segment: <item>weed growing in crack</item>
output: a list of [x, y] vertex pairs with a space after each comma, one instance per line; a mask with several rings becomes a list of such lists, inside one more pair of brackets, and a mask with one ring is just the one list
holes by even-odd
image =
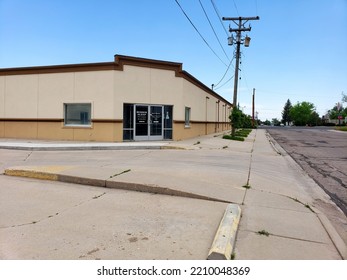
[[246, 189], [250, 189], [251, 187], [251, 186], [247, 184], [243, 186], [242, 187]]
[[308, 208], [311, 212], [315, 213], [313, 209], [311, 208], [309, 204], [305, 204], [305, 207]]
[[311, 211], [311, 212], [315, 213], [315, 212], [308, 203], [305, 204], [296, 198], [288, 197], [298, 203], [299, 203], [303, 205]]
[[105, 192], [99, 195], [95, 195], [92, 199], [97, 199], [106, 194]]
[[115, 174], [110, 176], [109, 178], [111, 179], [112, 178], [123, 174], [131, 171], [131, 169], [126, 169], [128, 170], [123, 171], [120, 173]]
[[259, 235], [264, 235], [268, 237], [270, 234], [270, 233], [265, 230], [262, 230], [257, 232]]

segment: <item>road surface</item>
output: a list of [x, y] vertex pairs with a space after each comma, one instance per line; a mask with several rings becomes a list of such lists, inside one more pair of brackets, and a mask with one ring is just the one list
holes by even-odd
[[286, 151], [318, 184], [331, 198], [342, 211], [347, 215], [347, 133], [333, 130], [332, 128], [318, 127], [313, 128], [309, 127], [286, 127], [284, 128], [269, 128], [268, 131], [270, 134]]

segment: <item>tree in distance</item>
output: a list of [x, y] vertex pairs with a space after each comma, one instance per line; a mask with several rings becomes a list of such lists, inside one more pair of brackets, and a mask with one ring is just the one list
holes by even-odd
[[316, 125], [320, 124], [320, 119], [318, 114], [315, 110], [315, 107], [313, 103], [305, 101], [301, 102], [299, 102], [290, 109], [290, 111], [289, 115], [295, 125], [299, 126], [312, 125]]
[[290, 111], [292, 107], [291, 101], [288, 99], [284, 106], [282, 113], [282, 118], [281, 122], [285, 125], [289, 125], [290, 124], [292, 120], [290, 116]]

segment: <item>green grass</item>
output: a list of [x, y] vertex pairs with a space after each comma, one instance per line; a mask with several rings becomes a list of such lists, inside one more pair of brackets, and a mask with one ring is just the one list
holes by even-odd
[[253, 129], [240, 129], [235, 132], [235, 136], [234, 137], [231, 135], [224, 135], [223, 138], [224, 139], [239, 141], [244, 141], [244, 139], [248, 137], [248, 136], [252, 130]]
[[347, 132], [347, 126], [345, 127], [335, 127], [335, 130], [343, 131]]
[[236, 131], [235, 136], [244, 137], [248, 137], [248, 135], [250, 134], [241, 132], [237, 132]]
[[239, 136], [234, 136], [234, 137], [230, 135], [224, 135], [223, 138], [224, 139], [239, 141], [244, 141], [244, 138]]

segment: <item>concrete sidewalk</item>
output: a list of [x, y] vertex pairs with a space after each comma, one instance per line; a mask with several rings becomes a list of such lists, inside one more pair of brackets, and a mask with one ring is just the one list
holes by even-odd
[[0, 141], [0, 149], [20, 150], [39, 151], [65, 151], [88, 150], [121, 150], [144, 149], [160, 149], [165, 146], [169, 144], [169, 142], [103, 142], [89, 142], [67, 141], [52, 141], [34, 140], [30, 140], [8, 139], [2, 138]]
[[[234, 252], [236, 259], [346, 259], [346, 245], [343, 237], [335, 229], [321, 209], [315, 207], [315, 201], [320, 200], [338, 209], [324, 192], [295, 163], [277, 144], [272, 142], [265, 130], [254, 130], [244, 142], [224, 140], [220, 135], [211, 135], [178, 142], [122, 143], [99, 145], [99, 143], [74, 143], [78, 149], [92, 150], [127, 149], [161, 149], [161, 151], [130, 159], [124, 153], [124, 159], [115, 161], [103, 154], [93, 154], [95, 161], [86, 163], [80, 155], [68, 154], [73, 159], [64, 159], [55, 154], [34, 155], [22, 166], [7, 166], [4, 174], [108, 188], [135, 191], [134, 195], [139, 196], [138, 192], [166, 195], [171, 207], [181, 208], [182, 204], [170, 198], [189, 199], [192, 204], [207, 208], [206, 217], [214, 225], [208, 231], [205, 225], [204, 230], [208, 233], [203, 246], [205, 250], [213, 248], [211, 237], [220, 231], [218, 228], [225, 209], [230, 203], [240, 205], [242, 212], [242, 216], [239, 223]], [[29, 146], [28, 150], [37, 150], [46, 151], [53, 148], [54, 143], [45, 143], [35, 142], [35, 147]], [[194, 231], [189, 232], [185, 238], [195, 242], [202, 231], [194, 227]], [[27, 144], [2, 141], [0, 148], [6, 146], [12, 149], [26, 146]], [[60, 143], [58, 150], [67, 152], [73, 148], [72, 143]], [[142, 258], [158, 258], [158, 254], [147, 254]], [[174, 254], [164, 256], [175, 260]], [[200, 253], [193, 258], [204, 258]], [[153, 220], [157, 214], [152, 210]], [[207, 212], [211, 212], [213, 216], [208, 216]], [[213, 204], [218, 208], [213, 211]], [[47, 148], [47, 144], [53, 145]]]

